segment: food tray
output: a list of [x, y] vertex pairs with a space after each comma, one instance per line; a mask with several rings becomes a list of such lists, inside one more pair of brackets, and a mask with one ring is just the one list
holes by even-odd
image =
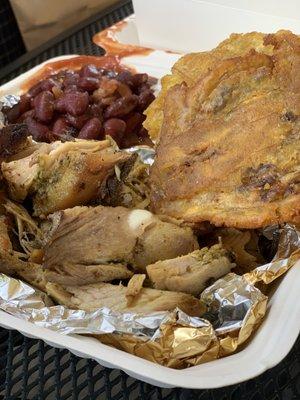
[[[36, 326], [0, 311], [0, 325], [6, 328], [17, 330], [26, 336], [41, 339], [52, 346], [60, 348], [66, 348], [78, 356], [95, 360], [105, 367], [121, 369], [131, 376], [149, 383], [163, 387], [178, 387], [204, 389], [222, 387], [251, 379], [279, 363], [287, 354], [292, 347], [300, 331], [300, 304], [298, 300], [300, 289], [300, 263], [298, 262], [285, 276], [270, 300], [268, 308], [268, 314], [259, 330], [249, 344], [240, 352], [228, 357], [183, 370], [176, 370], [158, 365], [116, 349], [104, 345], [95, 339], [77, 335], [67, 336]], [[168, 72], [171, 66], [180, 55], [159, 51], [153, 51], [143, 55], [138, 55], [124, 58], [123, 62], [139, 71], [145, 72], [158, 78]], [[42, 64], [3, 85], [0, 89], [0, 96], [10, 93], [18, 94], [23, 83], [44, 65]], [[49, 62], [75, 57], [71, 55], [48, 60]]]

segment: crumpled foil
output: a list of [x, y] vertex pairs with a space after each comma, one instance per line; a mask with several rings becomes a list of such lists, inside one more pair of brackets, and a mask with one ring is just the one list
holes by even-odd
[[262, 233], [269, 239], [274, 239], [278, 234], [278, 246], [276, 254], [271, 262], [256, 268], [252, 271], [244, 275], [246, 279], [253, 284], [258, 282], [262, 282], [266, 284], [269, 284], [286, 272], [300, 257], [300, 233], [296, 226], [288, 224], [283, 225], [279, 230], [277, 226], [272, 226], [265, 229]]
[[3, 96], [0, 100], [0, 129], [2, 129], [5, 125], [5, 116], [3, 112], [2, 111], [3, 107], [6, 107], [11, 108], [18, 103], [19, 103], [20, 99], [20, 96], [14, 95], [8, 94], [10, 95]]
[[0, 101], [1, 103], [1, 108], [5, 106], [10, 108], [17, 104], [20, 100], [20, 96], [11, 94], [9, 94], [4, 96], [3, 96]]
[[143, 163], [150, 166], [153, 164], [155, 155], [155, 149], [149, 146], [145, 145], [138, 145], [124, 150], [129, 153], [134, 153], [138, 155]]
[[198, 364], [231, 354], [237, 350], [251, 335], [259, 325], [264, 317], [266, 310], [268, 298], [255, 286], [256, 282], [270, 283], [287, 271], [300, 257], [300, 233], [295, 226], [286, 224], [278, 230], [278, 227], [269, 228], [267, 235], [273, 234], [269, 229], [277, 230], [279, 235], [279, 243], [277, 253], [272, 261], [242, 276], [232, 273], [228, 274], [203, 291], [200, 300], [207, 310], [201, 317], [191, 317], [178, 309], [168, 312], [160, 312], [148, 314], [122, 313], [114, 312], [106, 308], [99, 309], [93, 312], [88, 312], [81, 310], [72, 310], [60, 305], [54, 305], [47, 295], [17, 279], [0, 274], [0, 309], [40, 326], [65, 334], [79, 333], [92, 335], [102, 342], [157, 363], [174, 368], [182, 368]]

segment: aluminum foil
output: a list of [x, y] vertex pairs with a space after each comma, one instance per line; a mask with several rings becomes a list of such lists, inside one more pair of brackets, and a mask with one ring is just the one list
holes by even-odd
[[0, 101], [1, 102], [0, 106], [3, 107], [7, 107], [11, 108], [15, 105], [19, 103], [20, 99], [20, 96], [11, 94], [9, 94], [7, 95], [2, 97]]
[[2, 111], [3, 107], [6, 107], [11, 108], [18, 103], [19, 103], [20, 99], [20, 96], [14, 95], [8, 94], [10, 95], [3, 96], [0, 100], [0, 129], [2, 129], [5, 125], [5, 116], [3, 112]]
[[278, 240], [278, 246], [276, 254], [271, 262], [258, 267], [249, 273], [245, 274], [245, 278], [252, 283], [262, 282], [268, 284], [272, 282], [286, 272], [300, 257], [300, 234], [297, 227], [286, 223], [283, 227], [271, 226], [264, 230], [263, 233], [268, 239]]
[[200, 300], [207, 310], [201, 317], [191, 317], [178, 309], [168, 312], [161, 312], [149, 314], [119, 313], [103, 308], [90, 313], [83, 310], [72, 310], [60, 305], [54, 305], [49, 297], [44, 293], [17, 279], [0, 274], [0, 308], [5, 311], [42, 327], [48, 328], [63, 334], [89, 334], [94, 336], [102, 342], [113, 346], [149, 360], [172, 368], [182, 368], [198, 364], [231, 354], [238, 349], [240, 345], [246, 341], [259, 325], [265, 315], [267, 303], [267, 297], [255, 286], [256, 282], [262, 281], [268, 284], [288, 270], [300, 258], [300, 234], [296, 227], [291, 225], [285, 225], [279, 229], [279, 243], [277, 252], [272, 262], [265, 264], [242, 276], [231, 273], [220, 279], [203, 291]]
[[131, 313], [119, 313], [113, 312], [107, 308], [102, 308], [93, 312], [88, 312], [81, 310], [71, 310], [61, 305], [54, 305], [53, 301], [44, 293], [36, 289], [20, 280], [8, 276], [4, 274], [0, 274], [0, 308], [5, 311], [28, 321], [32, 322], [41, 327], [45, 327], [64, 334], [84, 333], [89, 334], [96, 334], [117, 332], [122, 333], [135, 334], [148, 337], [153, 335], [156, 330], [167, 316], [167, 312], [160, 312], [145, 316]]
[[134, 146], [124, 150], [129, 153], [137, 153], [143, 163], [149, 165], [149, 166], [153, 164], [155, 155], [155, 150], [149, 146], [144, 145], [140, 145], [138, 146]]

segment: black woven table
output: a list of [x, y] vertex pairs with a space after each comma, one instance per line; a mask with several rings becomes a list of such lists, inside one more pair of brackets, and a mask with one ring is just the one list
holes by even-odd
[[[29, 339], [15, 331], [10, 331], [0, 328], [0, 399], [9, 400], [105, 400], [129, 399], [134, 400], [143, 399], [152, 400], [167, 399], [188, 400], [300, 400], [300, 337], [289, 354], [279, 365], [257, 378], [241, 384], [225, 388], [213, 390], [205, 390], [161, 389], [141, 382], [129, 377], [121, 371], [104, 368], [94, 361], [78, 358], [66, 350], [56, 349], [45, 344], [40, 340]], [[21, 57], [0, 71], [0, 82], [5, 83], [21, 73], [50, 58], [65, 54], [85, 54], [100, 55], [104, 52], [92, 43], [91, 38], [95, 33], [126, 17], [133, 12], [131, 2], [127, 1], [122, 1], [115, 6], [93, 17], [49, 42], [36, 50]]]

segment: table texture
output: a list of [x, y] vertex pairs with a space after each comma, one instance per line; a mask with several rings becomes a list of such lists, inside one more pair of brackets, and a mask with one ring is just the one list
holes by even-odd
[[[121, 371], [104, 368], [94, 361], [79, 358], [66, 350], [53, 348], [47, 345], [40, 340], [30, 339], [15, 331], [11, 331], [0, 328], [0, 399], [7, 400], [137, 400], [251, 400], [300, 400], [300, 337], [289, 354], [280, 364], [256, 378], [241, 384], [214, 390], [163, 389], [141, 382], [129, 377]], [[94, 34], [133, 13], [132, 4], [128, 1], [122, 1], [115, 6], [85, 21], [30, 53], [24, 55], [4, 68], [0, 72], [0, 82], [4, 83], [10, 80], [29, 69], [52, 57], [67, 54], [86, 54], [99, 55], [103, 54], [103, 50], [92, 43], [91, 39]]]

